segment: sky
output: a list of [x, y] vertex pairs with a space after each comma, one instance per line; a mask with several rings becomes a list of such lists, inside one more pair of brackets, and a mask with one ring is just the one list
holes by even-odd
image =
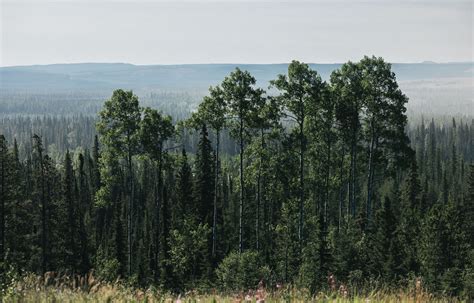
[[278, 63], [289, 62], [294, 59], [315, 63], [338, 63], [350, 60], [358, 60], [365, 55], [383, 56], [388, 62], [417, 62], [428, 61], [443, 62], [474, 61], [473, 1], [444, 0], [424, 1], [408, 0], [398, 1], [380, 0], [364, 1], [352, 0], [314, 1], [228, 0], [176, 0], [172, 1], [152, 0], [0, 0], [0, 66], [89, 62], [120, 62], [136, 64], [238, 63]]

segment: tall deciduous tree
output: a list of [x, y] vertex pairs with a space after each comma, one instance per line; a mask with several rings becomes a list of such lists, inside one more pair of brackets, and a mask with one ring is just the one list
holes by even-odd
[[264, 162], [268, 160], [269, 152], [267, 145], [266, 138], [270, 135], [272, 131], [277, 131], [281, 129], [280, 119], [282, 114], [281, 111], [281, 104], [279, 103], [277, 98], [269, 97], [262, 102], [258, 103], [252, 116], [251, 123], [251, 127], [254, 132], [254, 137], [253, 141], [254, 147], [254, 153], [258, 159], [256, 162], [256, 206], [255, 238], [256, 250], [260, 251], [260, 231], [262, 224], [261, 216], [262, 200], [264, 200], [264, 188], [266, 183], [263, 179], [265, 178], [264, 173], [265, 169], [269, 164]]
[[116, 154], [124, 158], [126, 162], [128, 170], [128, 193], [129, 199], [127, 216], [128, 218], [127, 228], [128, 256], [128, 274], [131, 275], [132, 267], [132, 230], [133, 194], [134, 190], [133, 185], [133, 178], [132, 157], [138, 153], [139, 149], [139, 138], [138, 133], [140, 125], [141, 113], [138, 98], [132, 91], [125, 91], [120, 89], [114, 91], [111, 98], [105, 102], [103, 110], [99, 114], [99, 121], [97, 124], [97, 129], [101, 137], [102, 143], [106, 148], [113, 149]]
[[406, 157], [411, 151], [408, 138], [405, 133], [405, 128], [407, 120], [405, 113], [406, 109], [405, 105], [409, 99], [403, 94], [399, 88], [395, 75], [391, 70], [391, 65], [387, 63], [381, 58], [371, 57], [365, 57], [360, 61], [359, 66], [362, 77], [363, 121], [362, 125], [365, 137], [368, 158], [367, 163], [367, 193], [366, 210], [367, 218], [370, 220], [372, 208], [372, 198], [374, 194], [374, 182], [376, 171], [376, 167], [382, 160], [386, 160], [387, 168], [392, 168], [397, 164], [400, 168], [407, 164]]
[[334, 71], [331, 75], [331, 84], [333, 91], [333, 97], [336, 103], [336, 111], [335, 113], [338, 124], [338, 129], [343, 146], [347, 144], [350, 156], [348, 188], [348, 212], [354, 217], [356, 211], [357, 183], [357, 154], [360, 135], [361, 124], [360, 119], [360, 113], [362, 106], [362, 77], [361, 72], [356, 63], [349, 62], [342, 65], [340, 69]]
[[288, 68], [288, 75], [279, 75], [276, 80], [271, 81], [271, 84], [275, 86], [281, 93], [280, 98], [284, 107], [284, 114], [295, 121], [297, 125], [296, 130], [299, 141], [299, 210], [298, 237], [301, 245], [303, 239], [304, 217], [305, 185], [305, 161], [304, 159], [307, 147], [307, 137], [304, 131], [304, 126], [309, 114], [309, 111], [317, 107], [321, 97], [321, 92], [323, 88], [323, 82], [317, 72], [310, 69], [308, 65], [297, 61], [292, 61]]
[[162, 222], [160, 219], [164, 205], [163, 180], [162, 171], [163, 173], [164, 157], [166, 152], [165, 147], [165, 142], [174, 135], [175, 130], [170, 116], [164, 115], [155, 109], [145, 108], [140, 127], [140, 137], [144, 152], [157, 163], [157, 174], [158, 182], [155, 197], [155, 213], [154, 217], [155, 229], [155, 244], [153, 256], [155, 266], [154, 270], [155, 274], [155, 280], [157, 280], [159, 276], [159, 266], [160, 262], [159, 257], [159, 252], [164, 249], [160, 245], [167, 246], [166, 240], [162, 241], [160, 235], [161, 231], [160, 226]]
[[225, 78], [221, 85], [223, 92], [224, 99], [229, 107], [229, 113], [236, 122], [232, 125], [233, 129], [232, 135], [238, 139], [239, 143], [239, 157], [240, 163], [239, 167], [240, 179], [240, 194], [239, 217], [239, 251], [242, 252], [244, 248], [243, 221], [243, 215], [245, 199], [244, 154], [245, 143], [248, 131], [252, 120], [252, 116], [256, 109], [263, 101], [263, 89], [255, 88], [256, 80], [248, 71], [242, 71], [238, 68]]

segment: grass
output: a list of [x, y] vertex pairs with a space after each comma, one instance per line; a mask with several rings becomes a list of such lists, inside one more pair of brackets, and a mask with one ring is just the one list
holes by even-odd
[[269, 291], [263, 288], [255, 290], [249, 290], [245, 292], [221, 294], [213, 292], [203, 294], [196, 291], [178, 295], [173, 295], [152, 287], [147, 289], [135, 288], [120, 282], [110, 283], [105, 283], [95, 280], [91, 275], [87, 280], [81, 279], [72, 280], [67, 278], [45, 279], [32, 275], [27, 275], [9, 284], [3, 291], [2, 302], [128, 302], [176, 302], [181, 303], [190, 302], [258, 302], [264, 303], [275, 302], [365, 302], [412, 302], [416, 303], [431, 302], [463, 302], [454, 298], [444, 297], [435, 297], [416, 285], [411, 289], [392, 291], [380, 289], [365, 293], [349, 292], [342, 293], [335, 291], [326, 293], [322, 292], [312, 296], [307, 290], [288, 287], [275, 291]]

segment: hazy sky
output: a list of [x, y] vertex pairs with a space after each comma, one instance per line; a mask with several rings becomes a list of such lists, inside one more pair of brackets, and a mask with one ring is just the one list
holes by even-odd
[[80, 62], [124, 62], [138, 64], [211, 63], [271, 63], [288, 62], [294, 59], [310, 62], [326, 63], [360, 59], [364, 54], [382, 56], [392, 62], [419, 62], [427, 60], [440, 62], [461, 61], [473, 61], [473, 1], [442, 0], [428, 1], [391, 1], [387, 0], [369, 1], [270, 1], [222, 0], [214, 1], [192, 0], [157, 1], [147, 0], [136, 1], [86, 0], [0, 0], [1, 18], [0, 62], [1, 66]]

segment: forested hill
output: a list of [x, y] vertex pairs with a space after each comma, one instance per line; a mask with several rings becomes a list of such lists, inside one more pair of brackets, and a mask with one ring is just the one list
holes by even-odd
[[[91, 91], [107, 91], [118, 87], [140, 91], [145, 90], [183, 90], [202, 91], [217, 83], [237, 66], [250, 72], [257, 80], [257, 84], [264, 87], [268, 85], [269, 80], [274, 79], [275, 75], [283, 73], [287, 70], [289, 64], [197, 64], [175, 65], [136, 65], [120, 63], [81, 63], [77, 64], [63, 64], [5, 67], [0, 67], [0, 86], [2, 91], [11, 92], [19, 91], [38, 92], [52, 91], [57, 92], [86, 90]], [[425, 62], [423, 63], [394, 63], [392, 67], [397, 76], [397, 81], [402, 81], [469, 78], [473, 78], [473, 62], [463, 63], [439, 63]], [[326, 81], [333, 70], [339, 68], [342, 64], [310, 64], [311, 68], [317, 71]]]

